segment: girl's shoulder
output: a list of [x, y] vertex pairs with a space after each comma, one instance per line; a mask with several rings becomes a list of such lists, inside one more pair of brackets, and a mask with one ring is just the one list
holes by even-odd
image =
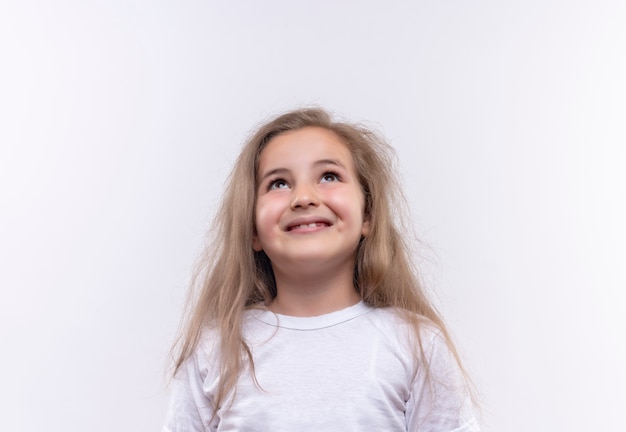
[[197, 343], [190, 359], [188, 360], [195, 362], [199, 370], [209, 370], [219, 363], [220, 349], [220, 337], [219, 330], [213, 326], [205, 325], [201, 331]]
[[414, 335], [417, 329], [419, 332], [419, 338], [424, 341], [431, 341], [436, 338], [441, 336], [441, 329], [433, 322], [422, 315], [395, 307], [372, 307], [372, 311], [369, 315], [370, 320], [382, 330], [394, 333], [398, 333], [402, 334], [406, 333]]

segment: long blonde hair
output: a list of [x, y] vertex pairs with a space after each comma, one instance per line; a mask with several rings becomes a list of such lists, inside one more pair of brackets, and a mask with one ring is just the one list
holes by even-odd
[[276, 295], [276, 285], [270, 261], [265, 252], [255, 252], [251, 246], [255, 230], [255, 199], [257, 183], [257, 172], [260, 154], [271, 139], [283, 133], [307, 127], [319, 127], [334, 132], [347, 146], [353, 155], [355, 168], [365, 197], [365, 211], [370, 221], [370, 232], [359, 244], [355, 259], [354, 285], [364, 302], [374, 307], [394, 307], [413, 326], [419, 352], [423, 353], [419, 333], [420, 325], [426, 321], [437, 327], [460, 366], [460, 360], [443, 321], [422, 289], [417, 272], [413, 266], [408, 244], [403, 233], [407, 232], [403, 216], [404, 200], [395, 175], [395, 153], [379, 134], [361, 125], [334, 121], [329, 113], [319, 108], [308, 108], [288, 112], [260, 126], [247, 141], [234, 165], [223, 198], [212, 227], [212, 240], [207, 246], [192, 284], [193, 289], [188, 301], [188, 313], [176, 347], [178, 351], [174, 373], [178, 371], [184, 361], [193, 354], [203, 330], [209, 325], [219, 333], [220, 363], [220, 380], [215, 402], [216, 408], [222, 405], [229, 391], [233, 389], [242, 370], [246, 365], [250, 367], [254, 377], [254, 363], [251, 352], [242, 334], [242, 320], [245, 309], [257, 305], [269, 304]]

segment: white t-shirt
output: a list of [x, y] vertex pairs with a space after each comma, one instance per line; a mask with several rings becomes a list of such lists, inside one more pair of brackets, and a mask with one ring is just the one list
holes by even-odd
[[317, 317], [290, 317], [262, 310], [250, 310], [245, 313], [243, 332], [253, 354], [256, 377], [261, 388], [257, 387], [249, 371], [245, 369], [238, 380], [236, 392], [232, 391], [211, 422], [215, 407], [213, 403], [219, 380], [219, 353], [215, 331], [206, 331], [193, 355], [184, 363], [174, 379], [170, 405], [163, 432], [200, 431], [317, 431], [408, 431], [431, 432], [474, 432], [479, 430], [468, 395], [457, 366], [444, 341], [437, 331], [427, 327], [421, 332], [424, 350], [430, 364], [431, 386], [426, 383], [423, 362], [416, 361], [412, 345], [408, 342], [410, 327], [389, 308], [373, 308], [361, 302], [342, 310]]

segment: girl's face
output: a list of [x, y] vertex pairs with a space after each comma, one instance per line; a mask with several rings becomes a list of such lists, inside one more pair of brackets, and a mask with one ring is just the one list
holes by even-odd
[[364, 216], [364, 196], [359, 183], [352, 156], [346, 145], [331, 131], [316, 127], [309, 127], [282, 134], [272, 139], [262, 151], [259, 158], [257, 196], [255, 211], [256, 234], [253, 239], [254, 251], [264, 251], [270, 259], [274, 270], [288, 273], [311, 269], [318, 271], [334, 268], [353, 271], [355, 254], [360, 238], [369, 233], [369, 222]]

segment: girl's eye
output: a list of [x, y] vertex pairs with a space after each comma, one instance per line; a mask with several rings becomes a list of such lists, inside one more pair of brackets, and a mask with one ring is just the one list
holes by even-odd
[[322, 182], [332, 182], [340, 180], [338, 174], [332, 172], [328, 172], [324, 174], [321, 179]]
[[269, 185], [268, 189], [283, 189], [288, 187], [288, 186], [287, 182], [281, 179], [277, 179], [270, 182]]

